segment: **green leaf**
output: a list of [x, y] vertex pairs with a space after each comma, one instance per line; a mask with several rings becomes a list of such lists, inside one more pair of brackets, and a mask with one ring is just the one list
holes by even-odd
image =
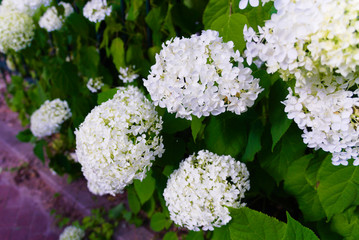
[[223, 226], [222, 226], [219, 228], [214, 228], [213, 235], [211, 239], [212, 240], [231, 240], [230, 232], [229, 229], [228, 224]]
[[[301, 131], [295, 126], [292, 126], [288, 131], [283, 137], [280, 142], [275, 148], [272, 154], [269, 149], [266, 151], [261, 151], [261, 156], [260, 154], [261, 159], [260, 163], [263, 169], [264, 169], [276, 180], [277, 184], [284, 179], [287, 174], [288, 168], [291, 162], [301, 157], [304, 153], [306, 149], [306, 145], [304, 144], [300, 135]], [[267, 148], [270, 148], [268, 145]]]
[[125, 55], [124, 44], [121, 38], [115, 38], [112, 42], [111, 44], [110, 51], [113, 58], [113, 61], [117, 69], [118, 71], [120, 67], [124, 67], [125, 65]]
[[178, 238], [175, 232], [168, 232], [164, 235], [163, 240], [178, 240]]
[[45, 163], [44, 148], [45, 145], [46, 147], [46, 141], [42, 139], [42, 140], [37, 141], [33, 150], [35, 155], [43, 162], [41, 163]]
[[305, 227], [291, 217], [287, 211], [287, 226], [285, 234], [283, 238], [283, 240], [319, 240], [319, 238], [309, 229]]
[[131, 0], [133, 1], [128, 1], [130, 2], [130, 6], [129, 10], [127, 14], [126, 20], [131, 21], [135, 21], [139, 15], [140, 13], [140, 9], [143, 4], [146, 1], [142, 0]]
[[121, 218], [123, 213], [125, 209], [125, 207], [123, 203], [121, 203], [119, 204], [111, 209], [110, 209], [108, 213], [108, 217], [111, 219], [117, 219]]
[[90, 77], [96, 77], [97, 75], [97, 71], [100, 60], [100, 58], [99, 54], [97, 50], [94, 46], [90, 46], [86, 47], [85, 46], [80, 49], [79, 54], [80, 58], [79, 65], [78, 64], [79, 69], [85, 76]]
[[168, 225], [168, 221], [169, 221], [164, 214], [160, 212], [156, 212], [151, 218], [150, 225], [151, 229], [157, 232], [161, 231], [162, 230]]
[[359, 212], [357, 207], [351, 207], [344, 212], [333, 217], [331, 223], [331, 229], [336, 232], [343, 236], [345, 240], [355, 240], [359, 239]]
[[30, 142], [33, 137], [34, 137], [30, 129], [25, 129], [27, 130], [24, 130], [18, 133], [16, 136], [17, 139], [22, 142]]
[[72, 96], [78, 94], [78, 90], [80, 87], [80, 83], [81, 81], [78, 75], [78, 71], [77, 66], [69, 62], [66, 62], [62, 64], [57, 66], [56, 67], [55, 69], [51, 74], [52, 85], [57, 87], [54, 87], [50, 88], [53, 97], [63, 98], [64, 99], [68, 97], [66, 96]]
[[129, 206], [133, 213], [136, 214], [140, 211], [141, 207], [140, 202], [137, 197], [136, 193], [133, 187], [129, 187], [127, 191], [127, 195]]
[[118, 90], [117, 88], [115, 88], [105, 91], [102, 92], [98, 94], [97, 99], [97, 104], [100, 104], [107, 101], [107, 100], [112, 99], [112, 97], [116, 94]]
[[192, 134], [192, 136], [195, 143], [196, 141], [197, 136], [200, 131], [202, 127], [202, 122], [204, 119], [204, 117], [200, 118], [195, 117], [197, 116], [192, 116], [191, 126]]
[[215, 117], [211, 116], [210, 120], [205, 130], [205, 142], [208, 150], [220, 155], [230, 155], [233, 157], [235, 157], [244, 150], [247, 142], [247, 133], [246, 124], [241, 117], [230, 114], [222, 114]]
[[286, 227], [285, 223], [281, 222], [274, 218], [260, 212], [245, 207], [237, 209], [230, 208], [230, 211], [232, 219], [228, 225], [231, 239], [240, 240], [270, 240], [281, 239], [284, 235]]
[[151, 198], [155, 189], [155, 179], [151, 176], [151, 172], [148, 172], [146, 178], [142, 180], [142, 182], [138, 180], [134, 180], [134, 186], [137, 194], [140, 200], [141, 204], [143, 204]]
[[309, 165], [310, 160], [315, 156], [312, 155], [306, 155], [292, 162], [288, 168], [287, 174], [284, 180], [284, 190], [295, 197], [297, 200], [299, 207], [303, 214], [305, 220], [310, 221], [317, 221], [325, 217], [325, 213], [320, 201], [315, 187], [311, 185], [308, 181], [306, 177], [306, 170]]
[[218, 34], [223, 37], [224, 42], [233, 41], [234, 45], [234, 49], [241, 51], [245, 48], [246, 43], [245, 43], [243, 35], [243, 31], [244, 25], [248, 25], [248, 21], [245, 15], [240, 14], [238, 13], [234, 13], [236, 14], [228, 15], [230, 14], [225, 14], [216, 19], [211, 25], [211, 30], [216, 30], [220, 33]]
[[210, 29], [213, 22], [221, 16], [225, 14], [229, 14], [229, 5], [228, 0], [210, 0], [203, 14], [203, 23], [206, 29]]
[[[185, 238], [185, 240], [204, 240], [203, 232], [201, 231], [195, 232], [197, 231], [189, 231], [188, 235]], [[213, 240], [213, 238], [211, 239]], [[221, 239], [223, 240], [223, 238]]]
[[253, 161], [256, 153], [260, 151], [262, 147], [261, 144], [261, 139], [264, 129], [264, 128], [260, 120], [257, 120], [251, 124], [251, 128], [249, 134], [247, 146], [245, 150], [244, 154], [242, 158], [242, 162], [249, 162]]
[[271, 103], [269, 107], [269, 111], [270, 113], [269, 118], [271, 125], [271, 131], [273, 143], [272, 147], [272, 151], [278, 142], [288, 129], [292, 122], [292, 120], [287, 119], [287, 115], [284, 111], [284, 106], [285, 105], [280, 102], [284, 100], [287, 93], [286, 86], [282, 81], [277, 81], [273, 86], [271, 89]]
[[318, 178], [320, 183], [318, 187], [318, 192], [319, 198], [323, 206], [325, 212], [329, 220], [335, 214], [341, 213], [347, 208], [351, 206], [359, 204], [359, 169], [356, 167], [351, 165], [349, 166], [336, 166], [332, 165], [331, 160], [331, 156], [328, 156], [323, 162], [318, 174]]
[[171, 114], [166, 111], [163, 117], [163, 132], [166, 133], [171, 134], [182, 131], [190, 127], [191, 125], [191, 121], [184, 119], [175, 117], [175, 114]]

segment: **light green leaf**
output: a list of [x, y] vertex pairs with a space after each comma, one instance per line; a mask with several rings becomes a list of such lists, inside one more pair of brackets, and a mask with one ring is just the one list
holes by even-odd
[[128, 2], [130, 2], [130, 7], [127, 15], [126, 20], [131, 21], [135, 21], [139, 15], [142, 6], [145, 1], [143, 0], [133, 0]]
[[[197, 231], [190, 231], [186, 237], [185, 236], [185, 240], [204, 240], [203, 232], [201, 231], [195, 232]], [[224, 238], [221, 239], [224, 240]], [[212, 239], [213, 240], [213, 236]]]
[[248, 208], [245, 207], [237, 209], [230, 208], [230, 211], [232, 219], [228, 225], [231, 239], [236, 240], [274, 240], [281, 239], [284, 235], [286, 228], [286, 223], [281, 222], [276, 219], [265, 214]]
[[234, 45], [234, 49], [241, 51], [245, 48], [245, 43], [243, 35], [243, 30], [239, 30], [244, 28], [244, 25], [248, 25], [248, 21], [246, 17], [244, 15], [237, 13], [230, 15], [229, 14], [225, 14], [216, 19], [211, 25], [211, 30], [216, 30], [220, 33], [218, 34], [223, 37], [224, 42], [233, 41]]
[[169, 221], [163, 213], [159, 212], [158, 212], [154, 214], [153, 215], [151, 218], [150, 226], [152, 230], [156, 231], [156, 232], [160, 231], [165, 228], [168, 224]]
[[291, 217], [287, 211], [287, 226], [285, 234], [283, 238], [283, 240], [319, 240], [319, 239], [314, 233], [314, 232], [307, 228], [302, 225]]
[[113, 58], [113, 61], [117, 69], [117, 71], [120, 67], [124, 67], [125, 65], [125, 55], [124, 44], [121, 38], [115, 38], [112, 42], [111, 44], [110, 51]]
[[305, 176], [305, 173], [310, 161], [315, 156], [311, 155], [306, 155], [301, 158], [296, 160], [292, 162], [288, 168], [287, 174], [284, 180], [284, 187], [285, 191], [294, 196], [297, 200], [299, 207], [303, 214], [304, 218], [308, 221], [317, 221], [325, 217], [325, 214], [315, 187], [310, 184]]
[[137, 194], [140, 200], [141, 204], [143, 204], [151, 198], [155, 189], [155, 179], [151, 176], [151, 172], [148, 172], [146, 178], [142, 180], [142, 182], [138, 180], [134, 180], [134, 186]]
[[355, 240], [359, 239], [359, 215], [358, 208], [356, 207], [351, 207], [344, 212], [333, 217], [331, 223], [331, 229], [336, 232], [343, 236], [345, 240]]
[[223, 226], [222, 226], [219, 228], [214, 228], [213, 235], [211, 239], [212, 240], [230, 240], [232, 239], [230, 235], [228, 224]]
[[329, 220], [335, 214], [341, 213], [347, 208], [351, 206], [359, 204], [359, 169], [353, 165], [345, 166], [336, 166], [332, 165], [331, 160], [331, 156], [328, 156], [324, 161], [318, 173], [318, 178], [320, 183], [318, 187], [318, 192], [319, 198], [322, 204], [326, 214]]
[[114, 88], [109, 90], [101, 92], [97, 95], [97, 104], [101, 104], [101, 103], [105, 102], [110, 99], [117, 93], [118, 89], [119, 88]]
[[225, 14], [229, 14], [229, 8], [230, 6], [228, 0], [210, 0], [203, 14], [203, 23], [206, 29], [210, 29], [213, 22], [221, 16]]
[[127, 191], [127, 195], [129, 206], [133, 213], [136, 214], [140, 211], [141, 207], [140, 202], [137, 197], [136, 193], [133, 187], [129, 187]]
[[195, 117], [197, 116], [192, 116], [191, 127], [192, 132], [192, 136], [194, 140], [195, 143], [196, 141], [197, 136], [200, 131], [202, 127], [202, 122], [204, 119], [204, 117], [200, 118]]
[[178, 240], [178, 238], [175, 232], [168, 232], [164, 235], [163, 240]]

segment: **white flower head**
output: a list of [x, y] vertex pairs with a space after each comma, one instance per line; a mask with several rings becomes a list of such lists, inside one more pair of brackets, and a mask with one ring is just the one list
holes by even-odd
[[130, 67], [132, 66], [124, 68], [120, 67], [119, 72], [119, 78], [125, 83], [129, 83], [134, 81], [135, 79], [139, 77], [138, 73], [137, 75], [134, 70], [135, 66]]
[[73, 226], [69, 226], [67, 227], [66, 227], [59, 237], [59, 240], [82, 240], [85, 235], [85, 231], [80, 228]]
[[50, 0], [3, 0], [1, 3], [2, 6], [5, 6], [13, 8], [17, 10], [18, 11], [29, 14], [29, 15], [33, 15], [38, 8], [42, 6], [41, 5], [47, 6], [50, 4]]
[[306, 86], [296, 87], [294, 93], [290, 88], [288, 98], [283, 102], [289, 119], [294, 119], [299, 128], [303, 130], [302, 138], [304, 142], [309, 148], [320, 149], [333, 154], [332, 161], [334, 165], [347, 165], [349, 159], [354, 159], [354, 165], [359, 165], [359, 97], [351, 91], [340, 88], [326, 87], [321, 87], [310, 85], [304, 85]]
[[105, 0], [92, 0], [88, 2], [87, 2], [83, 9], [83, 15], [92, 22], [99, 22], [105, 19], [105, 17], [110, 15], [112, 10], [112, 6], [107, 6], [107, 1]]
[[94, 78], [90, 78], [87, 83], [87, 85], [86, 85], [89, 90], [93, 93], [95, 93], [101, 89], [104, 84], [102, 81], [103, 77], [98, 77]]
[[13, 8], [11, 8], [5, 5], [1, 5], [0, 8], [0, 52], [6, 53], [10, 50], [18, 51], [29, 46], [33, 38], [34, 34], [34, 30], [35, 26], [31, 17], [31, 16], [26, 13], [21, 12]]
[[132, 183], [135, 178], [143, 181], [156, 156], [161, 157], [164, 151], [164, 148], [160, 134], [162, 127], [162, 119], [158, 116], [154, 106], [145, 97], [137, 87], [129, 86], [128, 88], [120, 87], [113, 99], [109, 100], [94, 108], [87, 116], [85, 120], [75, 132], [76, 136], [76, 154], [84, 175], [88, 181], [88, 187], [91, 192], [98, 195], [110, 194], [114, 195], [123, 191], [126, 186]]
[[332, 71], [345, 77], [356, 74], [358, 70], [359, 51], [358, 47], [359, 41], [359, 36], [357, 33], [359, 29], [359, 19], [357, 18], [359, 9], [359, 0], [341, 1], [343, 0], [323, 0], [319, 1], [305, 0], [298, 1], [290, 0], [275, 0], [274, 4], [277, 9], [277, 13], [271, 15], [271, 19], [266, 21], [265, 26], [259, 29], [258, 37], [249, 37], [249, 34], [254, 30], [245, 28], [243, 33], [246, 35], [247, 47], [245, 53], [250, 65], [253, 58], [258, 58], [266, 64], [268, 73], [272, 73], [277, 71], [281, 74], [283, 79], [290, 77], [295, 77], [298, 86], [303, 85], [307, 80], [305, 75], [309, 72], [319, 72], [324, 73], [328, 71]]
[[176, 113], [176, 117], [191, 119], [193, 115], [200, 117], [202, 116], [217, 115], [227, 110], [239, 114], [245, 111], [254, 104], [255, 99], [262, 90], [259, 85], [259, 79], [254, 79], [249, 68], [244, 68], [239, 52], [233, 50], [233, 41], [224, 43], [220, 37], [218, 31], [208, 30], [202, 32], [201, 36], [193, 35], [189, 38], [175, 38], [162, 45], [162, 50], [156, 56], [156, 63], [151, 67], [151, 71], [148, 79], [144, 79], [144, 84], [150, 94], [154, 104], [166, 109], [171, 113]]
[[66, 17], [73, 13], [73, 9], [70, 3], [61, 2], [58, 4], [64, 6], [64, 14], [62, 15], [59, 14], [55, 6], [53, 6], [47, 9], [47, 10], [44, 14], [40, 19], [39, 21], [39, 25], [40, 27], [45, 29], [49, 32], [53, 31], [58, 30], [61, 28]]
[[62, 123], [71, 117], [71, 112], [66, 101], [61, 101], [60, 99], [56, 99], [51, 101], [47, 100], [41, 106], [41, 107], [32, 114], [30, 120], [30, 129], [33, 134], [37, 137], [42, 137], [49, 136], [57, 132], [60, 128]]
[[249, 181], [249, 173], [245, 165], [228, 156], [220, 156], [203, 149], [196, 154], [190, 156], [181, 162], [179, 168], [172, 173], [169, 178], [163, 194], [170, 214], [170, 218], [177, 224], [190, 230], [199, 231], [200, 229], [205, 230], [212, 230], [217, 227], [227, 224], [231, 219], [227, 206], [237, 208], [246, 205], [240, 201], [244, 197], [244, 193], [250, 188]]

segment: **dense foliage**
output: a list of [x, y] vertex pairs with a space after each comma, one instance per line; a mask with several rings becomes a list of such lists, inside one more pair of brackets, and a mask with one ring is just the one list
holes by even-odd
[[[144, 93], [147, 99], [156, 103], [155, 109], [162, 125], [161, 138], [165, 150], [163, 154], [150, 154], [155, 160], [131, 174], [145, 172], [138, 180], [132, 178], [115, 190], [111, 189], [100, 194], [121, 192], [125, 186], [130, 212], [125, 219], [140, 226], [150, 218], [150, 227], [166, 239], [177, 239], [179, 234], [188, 239], [349, 239], [359, 239], [359, 179], [355, 159], [359, 150], [357, 130], [359, 116], [357, 96], [358, 44], [358, 0], [288, 1], [278, 0], [254, 7], [247, 6], [243, 0], [124, 0], [103, 1], [66, 0], [73, 9], [72, 13], [67, 12], [67, 5], [54, 1], [49, 5], [44, 1], [34, 8], [23, 10], [14, 7], [6, 10], [5, 0], [0, 8], [0, 22], [28, 18], [33, 20], [11, 26], [0, 25], [0, 49], [6, 56], [8, 67], [13, 71], [6, 98], [11, 109], [17, 112], [23, 125], [29, 126], [31, 117], [47, 101], [58, 99], [66, 101], [71, 112], [61, 125], [48, 135], [31, 133], [30, 128], [18, 134], [19, 140], [33, 143], [35, 155], [60, 175], [67, 174], [70, 181], [82, 176], [81, 165], [76, 161], [76, 133], [88, 114], [97, 106], [108, 106], [109, 99], [113, 104], [102, 111], [101, 129], [116, 129], [116, 142], [120, 142], [122, 135], [128, 137], [127, 141], [137, 152], [136, 143], [143, 141], [143, 146], [157, 137], [147, 129], [139, 133], [141, 126], [152, 120], [138, 120], [137, 113], [127, 113], [129, 118], [118, 120], [122, 115], [115, 112], [117, 101], [111, 100], [121, 86], [134, 86]], [[180, 165], [181, 161], [202, 150], [207, 150], [220, 156], [227, 155], [245, 164], [249, 174], [250, 187], [241, 203], [246, 203], [246, 207], [236, 208], [228, 207], [231, 219], [228, 224], [210, 231], [187, 232], [173, 223], [163, 195], [169, 177]], [[100, 176], [113, 184], [121, 167], [101, 161], [116, 161], [115, 151], [124, 156], [131, 156], [131, 150], [119, 149], [116, 145], [109, 148], [86, 168], [92, 176], [99, 172], [92, 166], [103, 166], [116, 168], [111, 174], [101, 169]], [[40, 20], [50, 8], [57, 20], [51, 28], [43, 27]], [[93, 136], [105, 140], [99, 148], [112, 145], [114, 136], [102, 130]], [[207, 36], [208, 39], [222, 39], [212, 43], [198, 37], [203, 30], [218, 30], [219, 36]], [[246, 103], [239, 111], [230, 110], [230, 104], [246, 95]], [[339, 55], [332, 55], [331, 48], [345, 52], [342, 64], [331, 60]], [[302, 27], [311, 25], [314, 20], [324, 24], [306, 34]], [[349, 23], [332, 27], [341, 16], [340, 8]], [[117, 128], [124, 125], [134, 126], [129, 132]], [[328, 121], [330, 131], [316, 124]], [[351, 29], [353, 35], [340, 35], [345, 28]], [[324, 9], [327, 18], [314, 18]], [[343, 94], [347, 99], [343, 108], [339, 99]], [[341, 118], [337, 125], [331, 122], [340, 113]], [[126, 107], [131, 106], [131, 97], [126, 97]], [[297, 107], [298, 102], [310, 107], [301, 109]], [[316, 48], [314, 43], [321, 42], [327, 45]], [[192, 102], [197, 101], [196, 97], [203, 97], [198, 106]], [[196, 40], [200, 49], [196, 50], [192, 46]], [[208, 56], [195, 63], [205, 52]], [[338, 10], [334, 16], [329, 15], [333, 9]], [[225, 178], [231, 185], [237, 181]], [[347, 142], [334, 140], [334, 135]], [[327, 109], [334, 105], [339, 107], [335, 110]], [[314, 95], [308, 100], [303, 94]], [[188, 83], [196, 84], [192, 91]], [[331, 17], [330, 25], [323, 23]], [[94, 122], [91, 128], [100, 129]], [[326, 140], [317, 140], [322, 134]], [[97, 147], [98, 142], [91, 142], [92, 146]], [[126, 162], [132, 167], [130, 157]], [[81, 159], [81, 164], [86, 164], [86, 159]], [[315, 82], [308, 87], [308, 80]], [[15, 36], [17, 41], [8, 41]], [[170, 99], [170, 104], [161, 102]], [[166, 95], [159, 97], [151, 93]], [[345, 47], [339, 48], [338, 41]], [[351, 128], [354, 134], [348, 133]]]

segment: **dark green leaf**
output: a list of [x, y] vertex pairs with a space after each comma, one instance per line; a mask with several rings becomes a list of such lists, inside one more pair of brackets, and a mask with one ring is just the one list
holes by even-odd
[[24, 130], [18, 133], [16, 136], [17, 139], [22, 142], [30, 142], [30, 140], [34, 137], [30, 129], [25, 129], [27, 130]]
[[35, 155], [43, 162], [41, 163], [45, 163], [44, 148], [45, 145], [46, 147], [46, 141], [44, 140], [41, 140], [37, 141], [33, 150]]
[[166, 111], [166, 112], [163, 117], [163, 132], [166, 133], [171, 134], [182, 131], [190, 127], [191, 125], [191, 121], [184, 119], [175, 117], [175, 114], [171, 114]]
[[121, 203], [119, 204], [113, 208], [109, 210], [108, 215], [109, 218], [112, 219], [117, 219], [121, 218], [123, 213], [125, 209], [125, 207], [123, 203]]
[[[204, 240], [203, 232], [201, 231], [195, 232], [197, 231], [190, 231], [186, 237], [185, 236], [185, 240]], [[223, 237], [222, 240], [224, 240]], [[213, 240], [213, 238], [211, 239]]]
[[253, 161], [256, 153], [260, 151], [262, 147], [261, 144], [261, 139], [264, 129], [264, 128], [261, 121], [260, 120], [256, 120], [251, 126], [249, 134], [247, 146], [245, 150], [245, 152], [242, 158], [242, 161], [245, 162]]
[[271, 89], [271, 94], [270, 92], [271, 99], [271, 103], [269, 107], [269, 113], [270, 111], [269, 119], [271, 123], [271, 131], [273, 143], [272, 147], [272, 151], [278, 142], [288, 129], [291, 124], [292, 120], [287, 119], [287, 115], [284, 111], [284, 104], [280, 101], [283, 101], [288, 91], [286, 89], [286, 85], [281, 81], [279, 81], [275, 83]]

